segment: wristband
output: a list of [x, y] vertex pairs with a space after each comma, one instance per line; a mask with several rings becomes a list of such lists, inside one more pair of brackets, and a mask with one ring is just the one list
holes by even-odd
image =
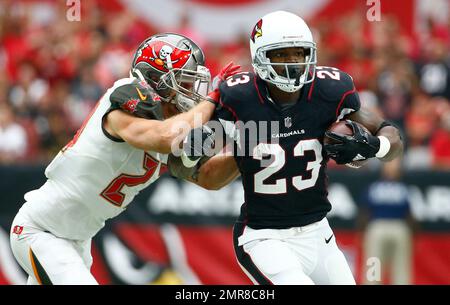
[[207, 100], [212, 103], [216, 105], [219, 103], [220, 95], [219, 91], [217, 90], [213, 90], [215, 91], [212, 91], [207, 95], [206, 100]]
[[378, 137], [380, 141], [380, 147], [378, 151], [375, 156], [378, 158], [382, 158], [387, 155], [390, 150], [391, 144], [389, 140], [384, 136], [378, 136]]

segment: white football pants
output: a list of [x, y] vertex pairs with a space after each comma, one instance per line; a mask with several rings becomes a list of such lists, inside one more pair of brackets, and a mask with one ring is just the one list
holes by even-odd
[[332, 284], [355, 284], [355, 280], [344, 256], [337, 246], [332, 229], [330, 227], [326, 218], [320, 221], [303, 227], [297, 227], [286, 229], [253, 229], [238, 222], [234, 227], [234, 245], [238, 263], [254, 284], [298, 285], [309, 284], [327, 285]]
[[93, 285], [98, 283], [90, 272], [90, 268], [92, 264], [91, 247], [91, 240], [83, 241], [76, 241], [57, 237], [39, 227], [21, 210], [16, 216], [13, 222], [10, 234], [10, 240], [12, 251], [16, 259], [29, 276], [27, 284], [82, 285], [88, 284]]

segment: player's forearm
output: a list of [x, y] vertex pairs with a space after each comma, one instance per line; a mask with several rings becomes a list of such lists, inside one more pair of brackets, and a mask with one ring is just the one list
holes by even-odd
[[200, 125], [209, 120], [215, 108], [214, 104], [204, 101], [186, 113], [182, 113], [172, 118], [163, 121], [134, 118], [120, 111], [115, 111], [109, 114], [108, 120], [114, 120], [111, 125], [115, 134], [134, 147], [149, 151], [154, 151], [162, 153], [169, 153], [174, 151], [184, 138], [189, 131], [195, 125]]
[[191, 130], [194, 126], [198, 127], [209, 121], [212, 116], [215, 109], [215, 105], [207, 101], [203, 101], [193, 108], [187, 112], [181, 113], [171, 118], [167, 119], [163, 122], [163, 129], [175, 130], [175, 135], [179, 135], [178, 130], [180, 127], [187, 126], [189, 127], [187, 131]]
[[240, 173], [233, 156], [224, 154], [220, 154], [215, 156], [210, 159], [199, 168], [199, 170], [196, 181], [193, 182], [206, 189], [211, 190], [217, 190], [227, 185], [237, 178], [240, 174]]
[[205, 161], [200, 160], [199, 164], [198, 164], [193, 167], [185, 167], [180, 157], [176, 157], [172, 154], [170, 154], [168, 160], [168, 168], [172, 176], [189, 181], [209, 190], [218, 190], [231, 182], [239, 175], [239, 171], [232, 156], [225, 156], [224, 154], [220, 154], [212, 157], [213, 158], [204, 157]]
[[200, 125], [209, 120], [215, 108], [213, 104], [205, 101], [201, 103], [186, 113], [181, 113], [169, 119], [163, 121], [149, 120], [136, 120], [129, 124], [126, 129], [121, 131], [121, 137], [128, 143], [137, 148], [150, 151], [154, 151], [166, 154], [174, 151], [179, 145], [189, 131], [195, 125]]
[[[381, 137], [385, 137], [389, 142], [389, 144], [380, 142], [380, 146], [389, 145], [389, 147], [386, 146], [385, 149], [389, 149], [388, 150], [387, 154], [379, 159], [383, 161], [390, 161], [401, 155], [403, 152], [403, 143], [401, 139], [399, 131], [397, 128], [390, 126], [386, 126], [379, 130], [376, 136]], [[380, 150], [384, 148], [380, 147]]]
[[[389, 161], [394, 159], [403, 153], [403, 143], [401, 139], [400, 134], [398, 129], [392, 126], [386, 126], [380, 129], [384, 121], [383, 118], [365, 109], [360, 109], [360, 110], [349, 115], [347, 118], [356, 122], [358, 122], [365, 126], [372, 133], [379, 137], [384, 137], [390, 142], [388, 143], [380, 138], [380, 149], [379, 153], [383, 154], [383, 156], [378, 158], [383, 161]], [[385, 150], [388, 153], [384, 154]]]
[[181, 143], [184, 138], [192, 128], [201, 126], [211, 118], [214, 111], [215, 107], [211, 102], [203, 101], [188, 112], [181, 113], [173, 117], [162, 122], [159, 128], [159, 132], [163, 135], [159, 146], [161, 152], [166, 153], [173, 152], [176, 147]]
[[174, 136], [173, 132], [164, 128], [163, 121], [134, 118], [125, 125], [115, 129], [117, 135], [122, 139], [133, 147], [147, 151], [153, 151], [163, 153], [170, 153], [170, 144]]

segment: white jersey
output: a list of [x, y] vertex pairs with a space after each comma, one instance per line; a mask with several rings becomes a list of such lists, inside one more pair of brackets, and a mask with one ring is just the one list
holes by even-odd
[[130, 83], [134, 79], [121, 79], [114, 84], [99, 101], [91, 116], [86, 121], [74, 138], [53, 160], [44, 171], [48, 181], [40, 188], [25, 194], [26, 202], [22, 209], [41, 227], [60, 237], [77, 240], [85, 240], [91, 238], [103, 227], [106, 220], [114, 217], [123, 212], [136, 195], [143, 189], [155, 181], [164, 172], [167, 161], [168, 155], [141, 150], [107, 136], [102, 127], [102, 118], [111, 106], [110, 97], [116, 88]]

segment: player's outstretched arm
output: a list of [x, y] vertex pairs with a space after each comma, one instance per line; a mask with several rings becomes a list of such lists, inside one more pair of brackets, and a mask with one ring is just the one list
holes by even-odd
[[240, 174], [240, 172], [238, 168], [235, 160], [233, 156], [229, 154], [220, 153], [207, 161], [200, 166], [198, 174], [195, 180], [189, 180], [204, 188], [210, 190], [217, 190], [227, 185], [236, 179]]
[[162, 153], [170, 153], [173, 147], [180, 143], [188, 132], [197, 124], [201, 125], [209, 120], [213, 113], [215, 105], [207, 101], [203, 101], [189, 111], [184, 113], [179, 114], [169, 119], [162, 121], [156, 120], [152, 120], [136, 117], [119, 109], [110, 112], [105, 121], [105, 129], [113, 136], [121, 139], [133, 146], [137, 148], [149, 151], [154, 151]]
[[172, 175], [178, 178], [192, 182], [208, 190], [217, 190], [227, 185], [237, 178], [240, 174], [240, 173], [234, 158], [231, 153], [227, 152], [226, 149], [224, 151], [210, 158], [206, 157], [202, 158], [196, 166], [188, 168], [184, 166], [181, 158], [169, 155], [168, 167]]
[[350, 114], [347, 118], [353, 121], [360, 123], [366, 127], [372, 134], [380, 139], [380, 147], [377, 156], [380, 160], [385, 161], [389, 161], [394, 159], [402, 154], [403, 150], [403, 142], [402, 142], [399, 130], [395, 127], [387, 123], [384, 119], [377, 115], [362, 108], [358, 111]]

